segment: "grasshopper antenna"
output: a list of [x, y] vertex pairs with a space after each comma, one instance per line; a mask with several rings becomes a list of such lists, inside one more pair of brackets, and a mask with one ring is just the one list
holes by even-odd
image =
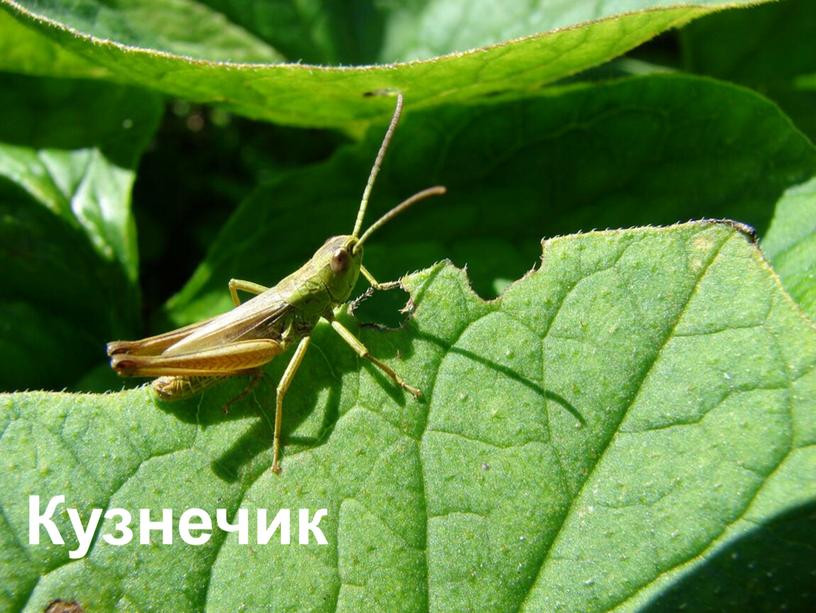
[[434, 186], [421, 191], [408, 198], [387, 212], [367, 229], [359, 240], [357, 244], [362, 245], [369, 236], [386, 223], [414, 204], [428, 198], [428, 197], [445, 194], [447, 189], [443, 186]]
[[362, 226], [363, 220], [373, 186], [381, 166], [384, 157], [402, 113], [403, 105], [404, 100], [402, 94], [398, 92], [396, 106], [389, 125], [373, 165], [366, 185], [363, 194], [352, 236], [357, 237]]

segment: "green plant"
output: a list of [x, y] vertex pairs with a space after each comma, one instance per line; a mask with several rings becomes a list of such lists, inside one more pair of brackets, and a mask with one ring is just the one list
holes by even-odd
[[[685, 6], [666, 0], [503, 3], [499, 14], [478, 3], [355, 3], [340, 10], [329, 2], [32, 2], [0, 2], [0, 357], [0, 584], [0, 609], [40, 611], [58, 598], [93, 610], [383, 610], [392, 611], [809, 610], [816, 606], [812, 572], [816, 494], [816, 159], [813, 95], [816, 84], [815, 8], [805, 0], [766, 3], [708, 0]], [[395, 389], [321, 325], [286, 401], [283, 475], [271, 474], [271, 406], [286, 359], [273, 361], [257, 391], [225, 415], [220, 408], [246, 384], [236, 379], [178, 404], [159, 404], [145, 387], [122, 389], [104, 361], [104, 341], [163, 331], [228, 309], [231, 276], [270, 285], [302, 263], [327, 236], [347, 232], [393, 100], [363, 95], [387, 87], [404, 90], [407, 111], [373, 195], [371, 218], [423, 186], [445, 184], [449, 195], [418, 207], [371, 240], [365, 260], [380, 281], [403, 277], [404, 290], [375, 295], [342, 321], [425, 394], [419, 402]], [[110, 545], [101, 538], [114, 524], [104, 519], [84, 558], [71, 559], [74, 542], [28, 544], [30, 496], [63, 496], [86, 522], [92, 509], [225, 509], [232, 522], [240, 509], [325, 508], [326, 545], [239, 544], [237, 534], [216, 530], [206, 545]], [[54, 515], [63, 536], [72, 535], [68, 515]], [[403, 317], [397, 310], [410, 298], [414, 311]]]

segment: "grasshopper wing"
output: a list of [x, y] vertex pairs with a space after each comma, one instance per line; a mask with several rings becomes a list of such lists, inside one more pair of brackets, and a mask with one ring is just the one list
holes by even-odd
[[165, 349], [163, 355], [179, 355], [208, 349], [242, 340], [263, 339], [279, 340], [283, 331], [280, 324], [282, 317], [291, 311], [291, 306], [286, 302], [284, 293], [273, 287], [223, 314], [213, 318]]
[[115, 355], [123, 354], [145, 356], [153, 356], [161, 354], [164, 350], [188, 336], [198, 329], [208, 324], [213, 318], [209, 319], [158, 335], [134, 341], [112, 341], [107, 344], [107, 353], [111, 358]]

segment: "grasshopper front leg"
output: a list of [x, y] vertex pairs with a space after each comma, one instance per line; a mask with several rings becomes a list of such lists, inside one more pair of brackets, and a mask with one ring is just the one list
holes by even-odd
[[361, 264], [360, 269], [361, 272], [366, 279], [374, 290], [383, 291], [393, 289], [400, 286], [399, 281], [393, 281], [385, 283], [379, 283], [367, 269]]
[[335, 319], [331, 319], [330, 323], [333, 328], [360, 357], [368, 360], [379, 368], [393, 380], [395, 384], [412, 394], [415, 398], [419, 398], [421, 394], [420, 390], [408, 384], [392, 369], [386, 364], [372, 355], [364, 344], [358, 339], [348, 329]]

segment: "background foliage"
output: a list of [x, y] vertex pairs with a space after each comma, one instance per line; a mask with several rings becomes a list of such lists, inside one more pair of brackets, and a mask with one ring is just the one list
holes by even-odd
[[[41, 611], [53, 599], [76, 600], [90, 610], [426, 610], [813, 610], [813, 586], [816, 412], [816, 10], [807, 0], [765, 2], [702, 0], [690, 6], [668, 0], [385, 3], [180, 1], [123, 3], [2, 0], [0, 9], [0, 390], [0, 578], [0, 609]], [[366, 250], [366, 264], [378, 278], [403, 280], [417, 311], [403, 322], [404, 291], [378, 295], [362, 304], [357, 319], [401, 328], [356, 327], [368, 345], [426, 393], [418, 403], [397, 393], [321, 326], [286, 403], [284, 474], [270, 474], [269, 405], [285, 360], [273, 361], [259, 390], [225, 416], [220, 407], [244, 385], [230, 381], [193, 401], [157, 405], [146, 389], [122, 389], [104, 361], [104, 341], [159, 332], [230, 308], [226, 282], [232, 276], [272, 284], [308, 257], [327, 236], [347, 232], [394, 99], [368, 93], [402, 89], [408, 107], [374, 194], [370, 219], [421, 187], [444, 183], [449, 195], [417, 208], [378, 234]], [[243, 546], [221, 532], [206, 546], [94, 546], [86, 560], [69, 561], [66, 547], [26, 544], [29, 495], [63, 495], [85, 515], [94, 507], [153, 508], [328, 507], [328, 547]], [[753, 227], [706, 222], [674, 224], [707, 218], [728, 218]]]

